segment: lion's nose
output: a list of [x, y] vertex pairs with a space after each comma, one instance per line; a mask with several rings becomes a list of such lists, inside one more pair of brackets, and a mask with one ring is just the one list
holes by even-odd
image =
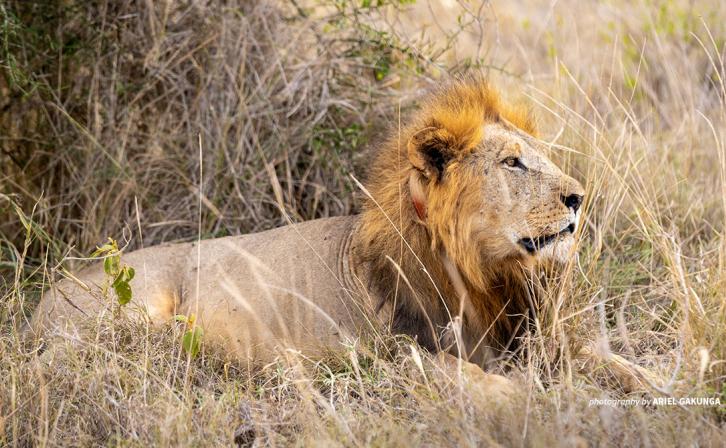
[[578, 194], [571, 194], [567, 196], [561, 195], [561, 200], [568, 208], [572, 208], [574, 212], [577, 212], [583, 200], [583, 196]]

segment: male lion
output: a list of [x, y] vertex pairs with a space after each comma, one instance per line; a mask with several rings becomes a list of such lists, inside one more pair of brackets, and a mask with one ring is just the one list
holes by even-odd
[[[122, 262], [135, 268], [132, 305], [155, 323], [169, 321], [177, 314], [196, 314], [205, 331], [205, 341], [216, 341], [239, 360], [269, 361], [280, 348], [291, 347], [311, 357], [341, 346], [341, 342], [387, 329], [410, 335], [426, 348], [448, 352], [480, 365], [512, 347], [535, 298], [531, 296], [530, 272], [543, 260], [564, 261], [572, 255], [584, 191], [579, 182], [561, 172], [547, 157], [526, 111], [503, 104], [494, 90], [478, 78], [454, 81], [432, 94], [404, 129], [396, 129], [374, 159], [367, 188], [369, 196], [362, 215], [314, 220], [254, 234], [148, 248], [123, 255]], [[33, 316], [33, 327], [65, 332], [109, 306], [98, 290], [106, 280], [101, 264], [80, 271], [75, 279], [65, 279], [50, 287]]]

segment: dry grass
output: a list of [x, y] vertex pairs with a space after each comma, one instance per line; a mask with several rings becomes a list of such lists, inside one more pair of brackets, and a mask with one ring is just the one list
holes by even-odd
[[[607, 375], [583, 376], [570, 361], [570, 349], [595, 339], [669, 379], [656, 396], [719, 396], [726, 405], [726, 98], [724, 56], [726, 14], [717, 2], [658, 1], [593, 3], [568, 0], [541, 5], [435, 2], [379, 9], [354, 8], [347, 2], [312, 11], [304, 3], [206, 2], [26, 2], [0, 2], [0, 274], [0, 445], [227, 445], [237, 443], [323, 445], [567, 445], [722, 446], [725, 407], [590, 407], [589, 398], [626, 397]], [[375, 137], [418, 92], [446, 71], [458, 71], [477, 64], [499, 85], [535, 104], [545, 139], [553, 142], [552, 157], [588, 186], [587, 218], [578, 259], [549, 290], [538, 331], [527, 342], [529, 359], [509, 372], [523, 387], [516, 405], [501, 409], [462, 380], [438, 370], [425, 352], [420, 365], [405, 338], [372, 341], [373, 358], [357, 347], [346, 356], [317, 363], [291, 357], [252, 372], [207, 353], [190, 361], [180, 348], [178, 327], [148, 328], [116, 316], [100, 321], [96, 339], [41, 347], [16, 333], [56, 271], [80, 265], [67, 257], [85, 256], [109, 235], [127, 242], [129, 249], [174, 240], [252, 232], [285, 223], [275, 203], [273, 186], [278, 180], [287, 211], [297, 220], [354, 212], [356, 188], [347, 173], [361, 174]], [[203, 147], [203, 176], [199, 178], [199, 139]], [[200, 185], [203, 193], [200, 230], [197, 222]], [[431, 24], [422, 37], [418, 25]]]

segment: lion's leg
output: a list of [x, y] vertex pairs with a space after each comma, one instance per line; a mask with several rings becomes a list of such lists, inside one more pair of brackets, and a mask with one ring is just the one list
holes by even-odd
[[626, 392], [645, 391], [661, 391], [661, 388], [664, 383], [663, 379], [651, 371], [635, 364], [617, 354], [613, 353], [608, 350], [599, 349], [591, 344], [582, 348], [575, 358], [584, 362], [583, 370], [590, 374], [604, 367], [618, 381]]
[[477, 397], [488, 401], [509, 402], [517, 391], [515, 382], [501, 375], [485, 372], [482, 368], [475, 364], [467, 361], [445, 352], [439, 352], [436, 356], [437, 363], [444, 371], [449, 372], [451, 376], [456, 377], [463, 373], [464, 378], [468, 381]]
[[40, 303], [34, 312], [31, 327], [36, 334], [49, 329], [53, 329], [61, 333], [77, 333], [83, 328], [88, 328], [102, 314], [111, 314], [117, 307], [131, 320], [158, 324], [171, 320], [176, 312], [177, 305], [184, 290], [184, 271], [182, 263], [174, 261], [182, 258], [186, 246], [171, 246], [149, 251], [139, 251], [122, 255], [120, 263], [134, 268], [136, 275], [130, 282], [132, 297], [129, 303], [119, 307], [117, 295], [110, 286], [113, 279], [103, 271], [103, 263], [95, 262], [76, 274], [66, 273], [65, 278], [53, 283], [44, 292]]

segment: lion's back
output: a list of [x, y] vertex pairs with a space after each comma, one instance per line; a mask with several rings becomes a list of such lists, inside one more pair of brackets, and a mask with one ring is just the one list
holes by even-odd
[[[187, 264], [188, 270], [186, 290], [181, 309], [185, 312], [198, 314], [205, 327], [212, 329], [238, 352], [242, 358], [259, 357], [255, 352], [263, 344], [268, 351], [270, 345], [287, 345], [303, 350], [331, 346], [341, 335], [341, 330], [352, 330], [364, 319], [357, 304], [345, 288], [342, 269], [346, 241], [350, 238], [357, 217], [341, 217], [316, 220], [283, 227], [255, 234], [204, 241], [198, 251], [192, 250]], [[205, 296], [196, 294], [198, 281], [198, 291], [205, 291]]]

